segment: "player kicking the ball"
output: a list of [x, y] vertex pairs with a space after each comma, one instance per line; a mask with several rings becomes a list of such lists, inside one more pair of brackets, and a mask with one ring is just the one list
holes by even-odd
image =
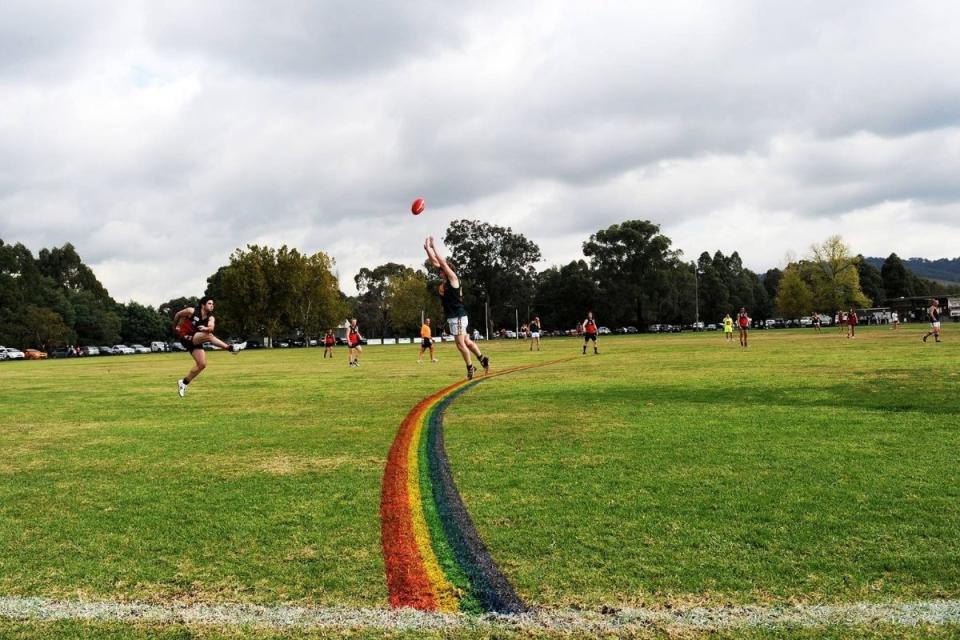
[[425, 242], [424, 248], [431, 263], [438, 269], [441, 280], [438, 290], [447, 320], [450, 333], [454, 336], [455, 343], [463, 358], [466, 365], [468, 379], [472, 379], [477, 372], [471, 361], [471, 352], [476, 355], [485, 372], [489, 372], [489, 358], [483, 355], [479, 347], [467, 334], [468, 318], [463, 302], [463, 290], [460, 281], [446, 260], [436, 252], [433, 237], [428, 237]]
[[173, 329], [179, 336], [181, 345], [189, 352], [195, 361], [195, 365], [186, 376], [178, 381], [178, 393], [181, 398], [185, 396], [187, 387], [206, 367], [206, 354], [203, 348], [204, 343], [209, 342], [220, 348], [235, 354], [246, 347], [246, 342], [235, 344], [227, 344], [214, 335], [215, 319], [213, 315], [214, 301], [211, 297], [207, 296], [201, 298], [196, 307], [187, 307], [176, 313], [173, 320]]

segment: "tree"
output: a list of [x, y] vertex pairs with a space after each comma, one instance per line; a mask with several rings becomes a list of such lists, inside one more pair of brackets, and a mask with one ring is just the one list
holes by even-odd
[[813, 285], [814, 305], [821, 310], [830, 310], [870, 306], [870, 301], [863, 293], [860, 286], [856, 258], [851, 256], [849, 248], [844, 244], [840, 236], [831, 236], [821, 245], [812, 245], [811, 250], [811, 259], [804, 264], [809, 273]]
[[66, 290], [77, 291], [87, 291], [100, 301], [110, 300], [107, 291], [95, 276], [92, 270], [84, 264], [71, 243], [67, 243], [62, 247], [49, 250], [43, 249], [39, 252], [37, 262], [38, 270], [44, 275], [50, 278], [60, 287]]
[[533, 300], [533, 284], [536, 273], [533, 265], [541, 259], [541, 251], [537, 245], [511, 229], [477, 221], [456, 220], [448, 227], [444, 240], [450, 254], [449, 260], [464, 286], [464, 296], [469, 316], [477, 318], [484, 317], [483, 303], [488, 301], [494, 325], [513, 319], [512, 309], [525, 308]]
[[78, 344], [93, 345], [115, 344], [121, 340], [121, 321], [119, 315], [113, 310], [114, 305], [97, 298], [93, 292], [82, 289], [69, 293], [70, 304], [74, 310], [74, 330]]
[[795, 264], [787, 267], [782, 273], [775, 302], [778, 312], [786, 318], [794, 319], [807, 315], [813, 311], [813, 305], [814, 295], [810, 288], [801, 276], [799, 267]]
[[887, 297], [883, 284], [883, 278], [880, 270], [868, 262], [862, 254], [856, 257], [859, 281], [863, 292], [875, 305], [880, 305]]
[[120, 330], [121, 340], [127, 344], [142, 344], [146, 345], [155, 340], [161, 340], [166, 336], [169, 324], [160, 313], [150, 307], [133, 302], [120, 306], [120, 315], [121, 325]]
[[535, 315], [541, 316], [542, 327], [569, 329], [573, 328], [586, 317], [587, 310], [602, 313], [606, 309], [599, 309], [601, 295], [599, 287], [587, 263], [583, 260], [577, 260], [561, 267], [552, 267], [540, 273], [537, 277], [534, 304]]
[[699, 288], [698, 289], [700, 316], [710, 322], [719, 321], [724, 315], [732, 310], [729, 288], [725, 276], [727, 269], [723, 263], [725, 259], [719, 251], [716, 255], [720, 264], [715, 265], [714, 260], [707, 252], [703, 252], [697, 262]]
[[393, 332], [390, 320], [388, 297], [388, 289], [394, 279], [405, 279], [411, 277], [415, 272], [409, 267], [396, 263], [386, 263], [371, 270], [365, 267], [360, 270], [354, 278], [359, 295], [357, 303], [356, 315], [359, 319], [363, 319], [378, 328], [381, 337], [389, 337]]
[[334, 260], [323, 252], [318, 252], [310, 256], [298, 254], [295, 250], [290, 256], [295, 268], [291, 270], [290, 279], [292, 290], [290, 305], [290, 314], [305, 335], [319, 335], [322, 329], [336, 326], [346, 315], [346, 306], [342, 302], [336, 278], [333, 273]]
[[[218, 324], [222, 313], [230, 334], [245, 336], [266, 336], [272, 339], [278, 335], [282, 322], [282, 309], [272, 287], [276, 279], [276, 250], [249, 244], [246, 250], [236, 249], [230, 258], [230, 264], [224, 269], [219, 281], [223, 292], [219, 301]], [[192, 300], [190, 307], [197, 302]]]
[[428, 282], [427, 275], [421, 271], [413, 271], [393, 278], [388, 282], [386, 294], [387, 308], [390, 324], [395, 331], [405, 333], [409, 335], [418, 335], [418, 330], [421, 324], [421, 312], [426, 317], [433, 318], [433, 326], [438, 328], [443, 320], [439, 299], [431, 289]]
[[776, 298], [780, 282], [783, 274], [781, 270], [776, 268], [771, 268], [762, 276], [762, 283], [767, 294], [768, 298], [772, 300]]
[[71, 333], [69, 328], [60, 315], [48, 308], [44, 308], [31, 305], [27, 305], [22, 314], [21, 337], [17, 344], [22, 344], [29, 348], [37, 348], [45, 351], [55, 347], [65, 345]]
[[908, 297], [918, 295], [915, 291], [915, 284], [910, 272], [906, 268], [901, 260], [896, 253], [891, 253], [884, 262], [880, 271], [884, 290], [889, 298]]
[[611, 316], [611, 321], [623, 324], [634, 322], [644, 326], [651, 320], [657, 319], [661, 301], [668, 297], [670, 286], [675, 283], [672, 271], [676, 268], [680, 253], [670, 249], [671, 240], [659, 232], [659, 226], [649, 221], [632, 220], [613, 225], [592, 235], [583, 246], [584, 254], [590, 259], [604, 296], [616, 305]]

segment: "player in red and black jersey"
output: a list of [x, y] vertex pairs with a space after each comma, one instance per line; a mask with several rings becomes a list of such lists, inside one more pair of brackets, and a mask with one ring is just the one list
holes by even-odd
[[202, 297], [196, 307], [187, 307], [176, 313], [173, 320], [173, 327], [179, 338], [181, 345], [194, 357], [195, 365], [186, 376], [178, 381], [178, 393], [181, 398], [185, 396], [187, 385], [206, 368], [206, 354], [203, 348], [204, 343], [209, 342], [218, 347], [235, 354], [246, 347], [246, 342], [235, 344], [227, 344], [214, 335], [215, 319], [213, 315], [214, 301], [210, 296]]
[[737, 325], [739, 329], [740, 343], [742, 347], [748, 347], [748, 328], [749, 330], [751, 320], [745, 308], [742, 306], [737, 315]]
[[592, 311], [589, 311], [587, 317], [583, 322], [581, 326], [584, 337], [584, 343], [582, 352], [585, 356], [588, 344], [592, 339], [594, 354], [598, 355], [597, 338], [597, 324], [594, 319]]
[[325, 358], [329, 356], [332, 360], [333, 356], [333, 349], [336, 343], [336, 339], [332, 329], [328, 329], [328, 330], [323, 340], [324, 348], [324, 352], [323, 357]]
[[359, 331], [356, 318], [352, 318], [348, 329], [347, 340], [349, 355], [349, 367], [360, 367], [359, 356], [362, 352], [362, 342], [363, 338]]

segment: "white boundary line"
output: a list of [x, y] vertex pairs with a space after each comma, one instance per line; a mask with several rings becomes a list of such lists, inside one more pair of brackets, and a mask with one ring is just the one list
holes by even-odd
[[279, 629], [294, 628], [372, 628], [398, 631], [471, 629], [512, 631], [556, 631], [596, 634], [656, 629], [706, 630], [783, 627], [867, 626], [885, 624], [906, 626], [960, 624], [960, 600], [942, 600], [895, 603], [859, 603], [770, 607], [759, 606], [670, 609], [624, 608], [607, 613], [564, 609], [543, 609], [523, 614], [505, 615], [489, 614], [481, 616], [429, 613], [406, 609], [402, 610], [265, 606], [237, 604], [192, 604], [188, 605], [56, 600], [36, 597], [0, 597], [0, 619], [31, 621], [71, 620], [162, 625], [245, 626]]

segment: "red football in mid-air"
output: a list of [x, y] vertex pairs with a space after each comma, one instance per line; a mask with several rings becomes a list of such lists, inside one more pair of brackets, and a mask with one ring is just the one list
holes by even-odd
[[417, 198], [412, 202], [411, 210], [414, 215], [418, 215], [424, 211], [425, 207], [425, 200], [422, 198]]

